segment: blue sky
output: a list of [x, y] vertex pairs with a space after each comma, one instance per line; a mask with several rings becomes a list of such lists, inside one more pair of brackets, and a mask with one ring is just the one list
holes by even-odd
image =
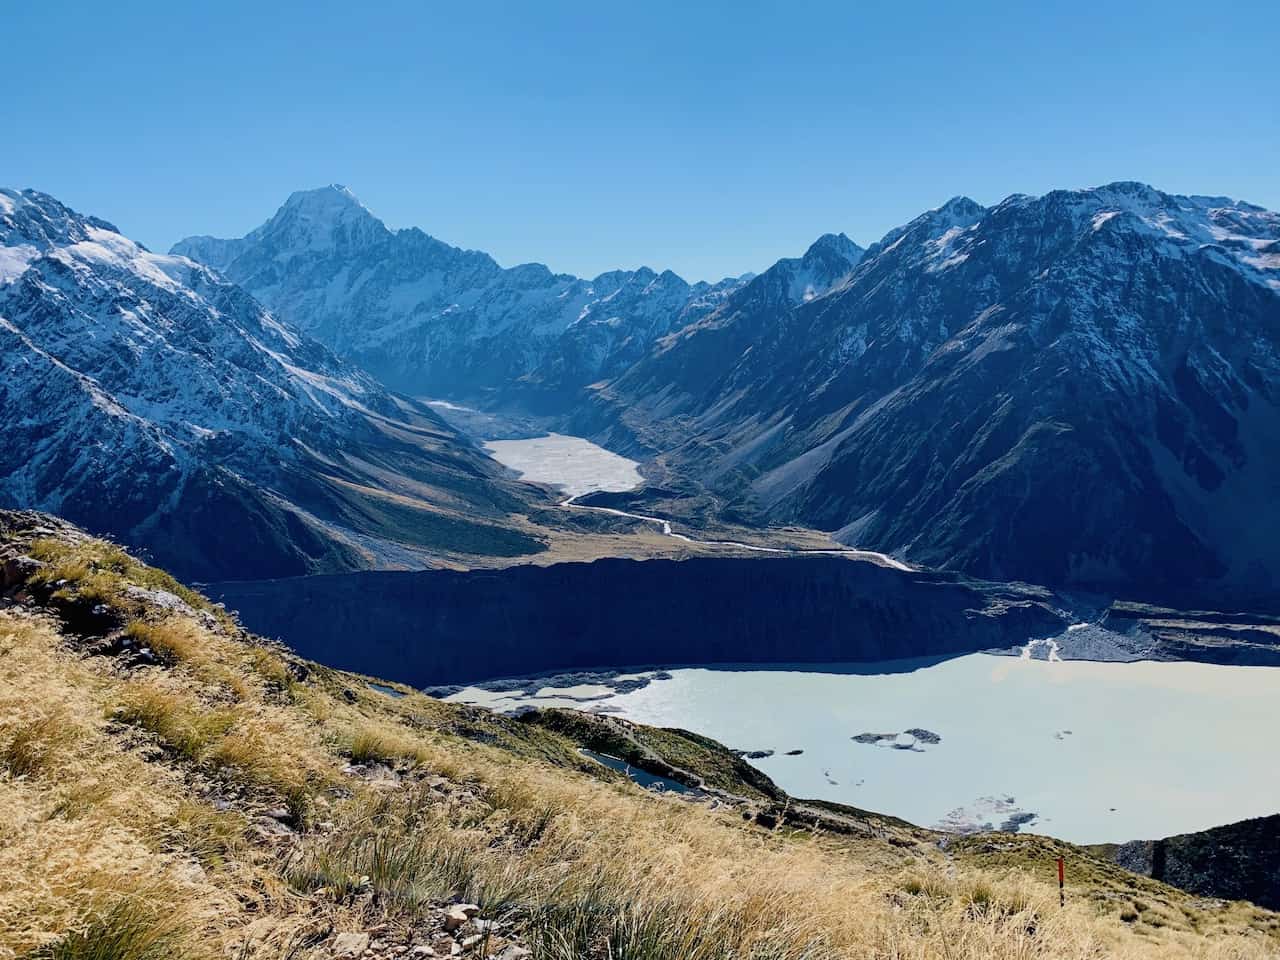
[[1210, 6], [1182, 2], [1030, 3], [578, 3], [67, 3], [45, 0], [6, 9], [0, 184], [43, 189], [160, 250], [187, 233], [241, 235], [268, 217], [292, 190], [341, 181], [392, 226], [416, 225], [451, 243], [485, 249], [506, 265], [537, 258], [557, 270], [589, 275], [615, 267], [671, 267], [692, 280], [739, 273], [800, 252], [822, 232], [842, 230], [863, 244], [958, 193], [989, 204], [1009, 194], [1138, 178], [1170, 191], [1227, 194], [1280, 209], [1280, 117], [1275, 79], [1280, 3], [1243, 0]]

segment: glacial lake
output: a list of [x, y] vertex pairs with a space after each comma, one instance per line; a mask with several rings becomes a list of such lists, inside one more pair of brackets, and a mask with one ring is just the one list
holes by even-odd
[[[1275, 739], [1280, 719], [1280, 669], [1187, 663], [1050, 661], [976, 654], [946, 660], [822, 666], [681, 668], [628, 694], [593, 685], [540, 690], [535, 699], [468, 688], [452, 698], [509, 710], [526, 703], [606, 710], [646, 724], [682, 727], [714, 737], [734, 749], [775, 751], [772, 756], [750, 760], [794, 796], [832, 800], [904, 818], [920, 825], [965, 828], [1022, 824], [1022, 829], [1083, 843], [1151, 839], [1273, 813], [1280, 809], [1280, 770]], [[899, 735], [872, 743], [852, 739], [861, 734]]]
[[582, 438], [554, 433], [527, 439], [485, 441], [484, 447], [495, 460], [520, 474], [521, 479], [556, 485], [571, 497], [594, 491], [628, 491], [643, 483], [635, 462]]

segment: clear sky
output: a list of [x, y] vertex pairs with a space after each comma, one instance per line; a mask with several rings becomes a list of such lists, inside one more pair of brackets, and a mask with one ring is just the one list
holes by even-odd
[[644, 264], [701, 279], [761, 269], [781, 256], [798, 254], [822, 232], [842, 230], [863, 244], [958, 193], [988, 204], [1008, 195], [1136, 178], [1170, 191], [1227, 194], [1280, 210], [1280, 2], [1107, 2], [788, 3], [326, 2], [13, 2], [3, 10], [0, 185], [41, 188], [159, 250], [186, 234], [240, 235], [266, 219], [293, 190], [340, 181], [392, 226], [416, 225], [448, 242], [490, 251], [504, 266], [533, 259], [581, 275]]

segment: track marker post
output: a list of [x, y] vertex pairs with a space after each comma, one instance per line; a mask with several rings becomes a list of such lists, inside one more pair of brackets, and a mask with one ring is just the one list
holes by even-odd
[[1065, 866], [1064, 857], [1060, 856], [1056, 859], [1059, 885], [1060, 901], [1060, 907], [1065, 907], [1065, 890], [1064, 886], [1065, 878]]

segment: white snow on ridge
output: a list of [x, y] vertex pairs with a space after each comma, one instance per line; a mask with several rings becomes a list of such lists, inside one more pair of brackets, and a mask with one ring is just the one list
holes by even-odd
[[[0, 246], [0, 285], [11, 282], [23, 274], [32, 260], [41, 254], [33, 245], [18, 245], [12, 247]], [[0, 200], [6, 199], [0, 193]]]
[[926, 246], [930, 251], [927, 256], [926, 272], [933, 273], [941, 272], [965, 262], [969, 256], [968, 250], [962, 248], [968, 246], [978, 225], [977, 223], [966, 226], [951, 226], [939, 237], [926, 241]]
[[[164, 463], [183, 473], [201, 461], [200, 445], [215, 434], [229, 434], [245, 463], [268, 464], [283, 454], [280, 437], [314, 436], [322, 446], [393, 402], [372, 381], [275, 319], [250, 297], [206, 267], [182, 256], [153, 254], [117, 232], [70, 211], [41, 193], [3, 194], [5, 215], [0, 225], [0, 372], [16, 408], [43, 411], [35, 420], [12, 420], [12, 429], [29, 431], [47, 421], [49, 427], [17, 469], [2, 478], [7, 490], [28, 490], [28, 502], [49, 505], [89, 473], [62, 468], [49, 475], [43, 459], [82, 449], [97, 459], [92, 470], [130, 469], [133, 465]], [[113, 447], [109, 459], [91, 449], [104, 428]], [[16, 276], [26, 276], [31, 283], [12, 284]], [[50, 486], [49, 476], [66, 478]]]
[[1092, 230], [1095, 232], [1102, 228], [1105, 224], [1118, 215], [1120, 211], [1111, 210], [1099, 213], [1094, 215], [1091, 222]]

